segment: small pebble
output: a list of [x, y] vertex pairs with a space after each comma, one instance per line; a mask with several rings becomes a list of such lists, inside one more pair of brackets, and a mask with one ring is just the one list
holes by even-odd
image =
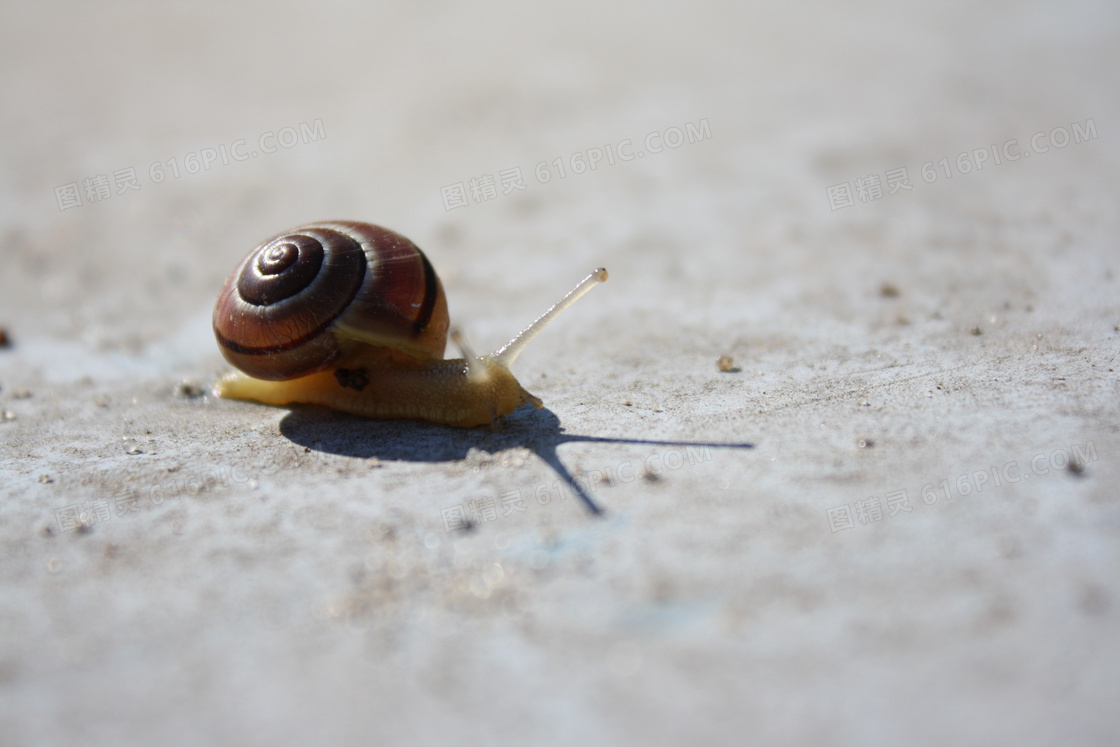
[[718, 358], [717, 365], [718, 370], [722, 372], [731, 372], [734, 368], [734, 360], [731, 356], [723, 355]]
[[197, 398], [203, 396], [205, 391], [201, 384], [194, 380], [184, 380], [177, 386], [177, 392], [178, 396], [188, 398]]

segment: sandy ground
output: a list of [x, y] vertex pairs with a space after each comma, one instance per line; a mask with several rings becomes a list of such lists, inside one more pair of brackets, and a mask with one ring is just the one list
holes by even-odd
[[[5, 745], [431, 744], [1110, 745], [1120, 743], [1115, 693], [1120, 666], [1119, 299], [1120, 14], [1115, 3], [827, 4], [479, 6], [428, 4], [421, 11], [284, 5], [11, 4], [0, 5], [0, 322], [10, 341], [0, 352], [0, 740]], [[441, 272], [454, 318], [479, 349], [494, 349], [597, 265], [612, 277], [542, 335], [513, 368], [547, 409], [515, 413], [500, 434], [215, 399], [207, 390], [226, 369], [210, 330], [211, 307], [228, 272], [260, 240], [302, 222], [335, 218], [375, 221], [412, 237]], [[736, 371], [717, 371], [718, 356], [732, 355]]]

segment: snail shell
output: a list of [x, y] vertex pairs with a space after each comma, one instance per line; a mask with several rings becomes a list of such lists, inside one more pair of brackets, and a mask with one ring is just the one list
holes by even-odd
[[337, 365], [365, 346], [389, 347], [419, 360], [443, 358], [449, 324], [447, 304], [442, 284], [424, 253], [407, 238], [382, 227], [360, 222], [338, 221], [303, 225], [267, 240], [251, 252], [229, 276], [214, 310], [213, 327], [223, 355], [230, 363], [253, 378], [281, 381], [308, 375]]

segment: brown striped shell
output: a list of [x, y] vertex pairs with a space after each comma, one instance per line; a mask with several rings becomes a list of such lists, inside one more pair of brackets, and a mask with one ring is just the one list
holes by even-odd
[[231, 364], [252, 377], [273, 380], [292, 379], [320, 371], [359, 355], [369, 346], [393, 348], [420, 360], [443, 357], [449, 321], [446, 299], [440, 282], [425, 254], [408, 239], [388, 229], [366, 223], [339, 221], [303, 225], [270, 239], [253, 250], [230, 275], [214, 309], [213, 326], [222, 354]]

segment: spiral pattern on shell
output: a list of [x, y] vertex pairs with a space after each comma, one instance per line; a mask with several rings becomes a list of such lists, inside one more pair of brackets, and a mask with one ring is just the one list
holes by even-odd
[[369, 346], [394, 348], [417, 358], [443, 357], [449, 316], [441, 283], [422, 251], [404, 236], [372, 224], [340, 221], [303, 225], [270, 239], [253, 250], [229, 277], [214, 309], [213, 327], [225, 359], [252, 377], [275, 380], [290, 379], [323, 370]]

